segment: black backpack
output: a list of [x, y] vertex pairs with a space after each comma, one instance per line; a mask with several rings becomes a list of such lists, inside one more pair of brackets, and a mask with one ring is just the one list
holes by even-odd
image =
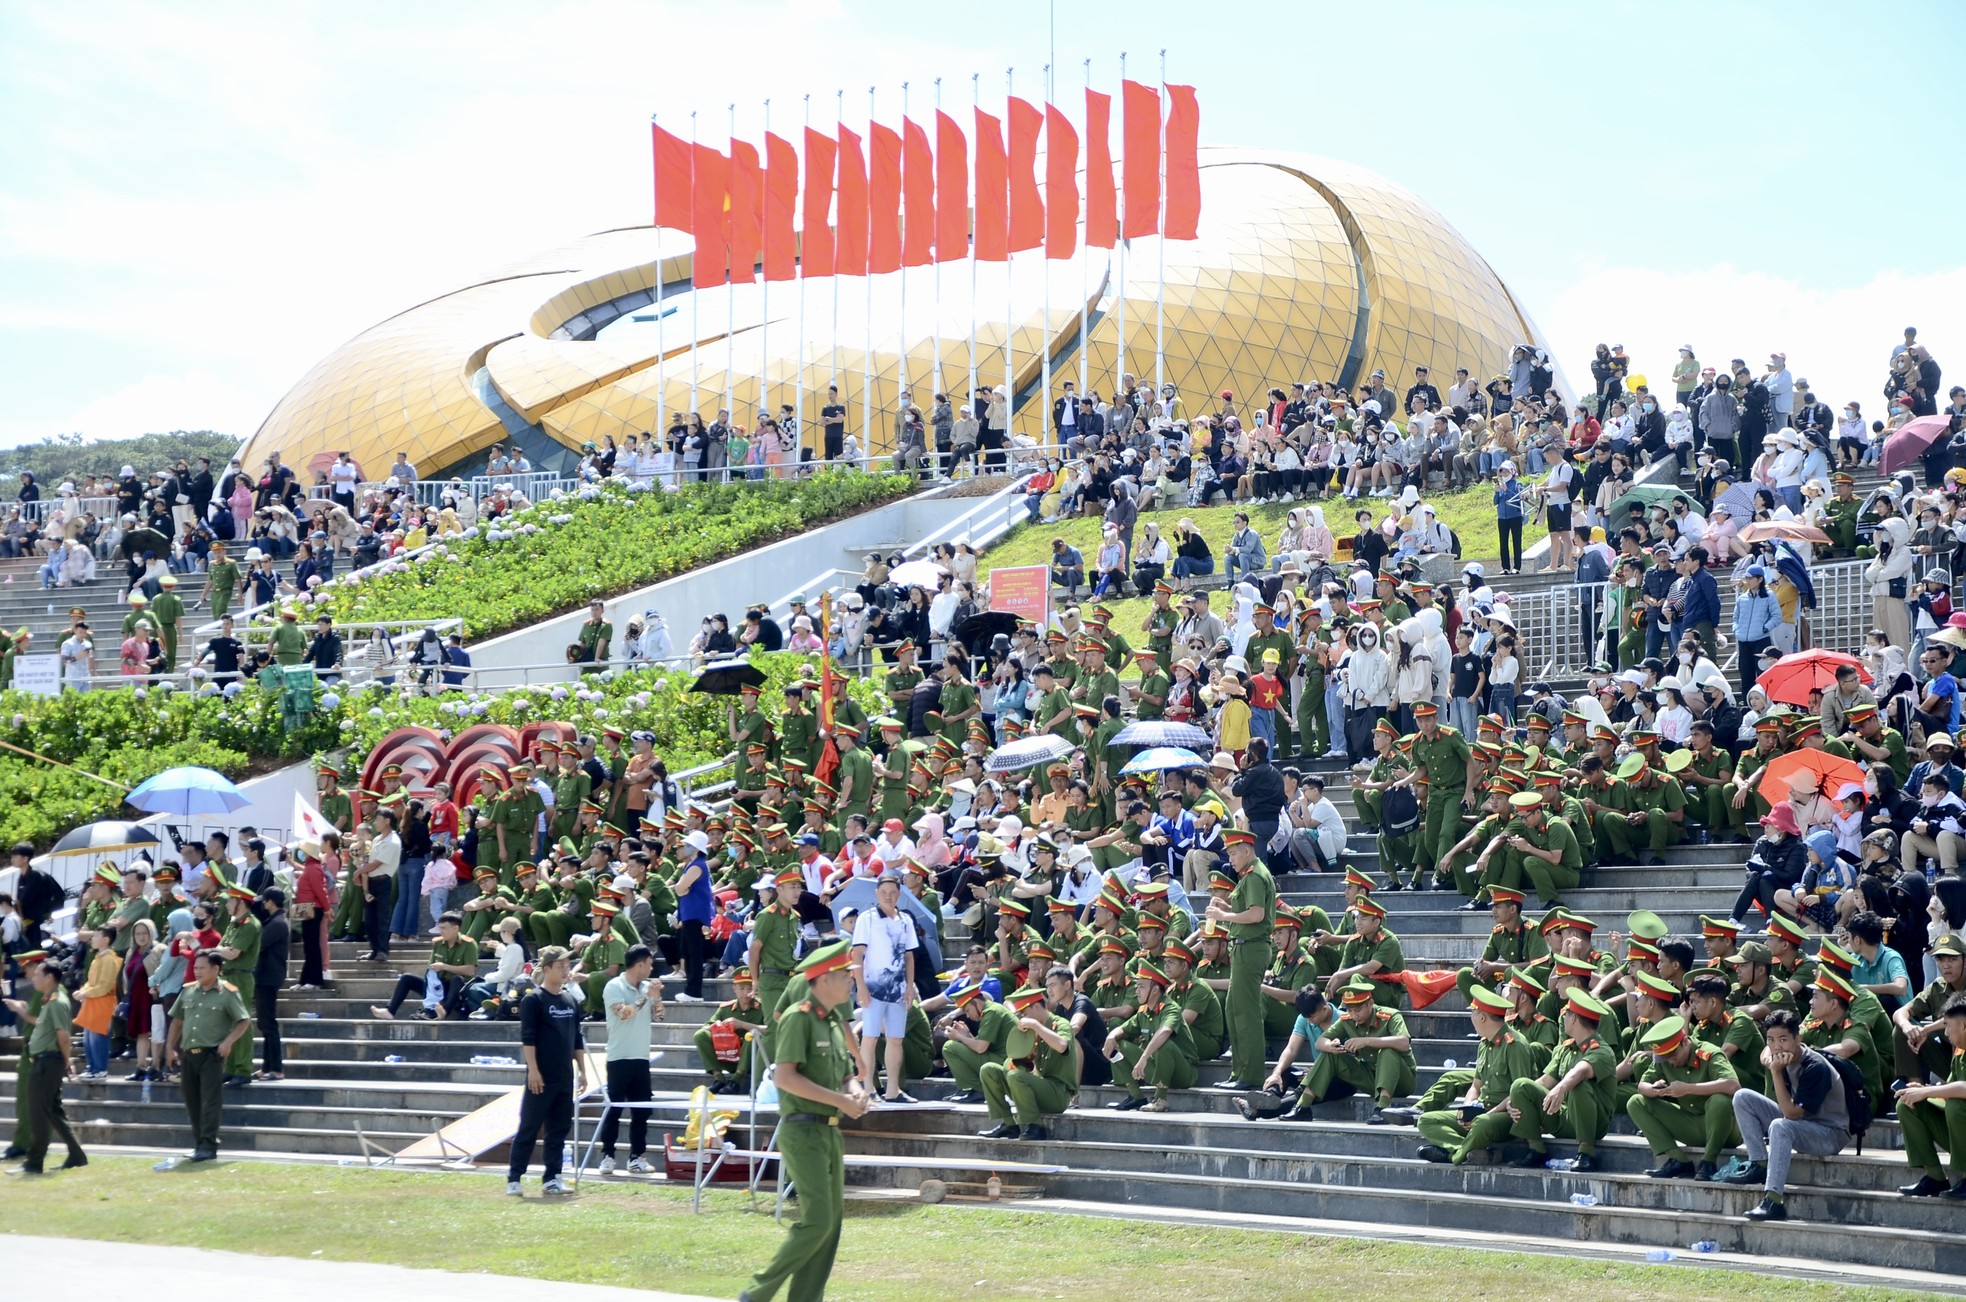
[[1383, 792], [1380, 803], [1380, 832], [1389, 837], [1407, 836], [1419, 826], [1421, 812], [1418, 801], [1410, 787], [1390, 787]]
[[1840, 1078], [1849, 1119], [1849, 1132], [1855, 1143], [1855, 1152], [1861, 1156], [1864, 1136], [1874, 1118], [1873, 1103], [1863, 1073], [1853, 1062], [1833, 1054], [1825, 1053], [1826, 1057]]

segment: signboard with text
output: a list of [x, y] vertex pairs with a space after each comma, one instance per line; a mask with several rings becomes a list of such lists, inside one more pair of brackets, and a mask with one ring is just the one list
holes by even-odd
[[1030, 621], [1040, 630], [1047, 628], [1050, 605], [1050, 577], [1048, 565], [993, 568], [989, 573], [990, 611], [1012, 613]]
[[22, 655], [16, 658], [11, 686], [18, 691], [52, 697], [60, 693], [60, 656], [55, 653]]

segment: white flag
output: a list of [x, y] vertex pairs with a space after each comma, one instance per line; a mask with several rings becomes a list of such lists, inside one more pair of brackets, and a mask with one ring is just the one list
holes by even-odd
[[294, 794], [293, 831], [296, 840], [320, 843], [325, 834], [334, 830], [314, 805], [309, 802], [299, 791]]

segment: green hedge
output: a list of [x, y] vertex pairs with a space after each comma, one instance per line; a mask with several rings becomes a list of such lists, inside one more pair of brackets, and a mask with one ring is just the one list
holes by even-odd
[[474, 536], [448, 542], [416, 562], [396, 562], [358, 581], [347, 575], [317, 590], [308, 606], [345, 622], [463, 618], [467, 640], [489, 636], [581, 608], [595, 597], [608, 597], [672, 577], [914, 491], [920, 486], [908, 476], [870, 475], [854, 470], [828, 470], [800, 479], [689, 486], [674, 492], [632, 492], [614, 483], [582, 490], [575, 499], [547, 502], [479, 527]]

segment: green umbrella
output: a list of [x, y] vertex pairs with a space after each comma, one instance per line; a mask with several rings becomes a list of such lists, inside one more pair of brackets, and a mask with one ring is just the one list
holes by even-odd
[[1667, 504], [1676, 499], [1683, 499], [1691, 508], [1699, 509], [1699, 502], [1690, 494], [1670, 484], [1641, 484], [1635, 486], [1610, 505], [1607, 516], [1614, 527], [1621, 525], [1630, 506], [1637, 505], [1647, 509], [1655, 505]]

